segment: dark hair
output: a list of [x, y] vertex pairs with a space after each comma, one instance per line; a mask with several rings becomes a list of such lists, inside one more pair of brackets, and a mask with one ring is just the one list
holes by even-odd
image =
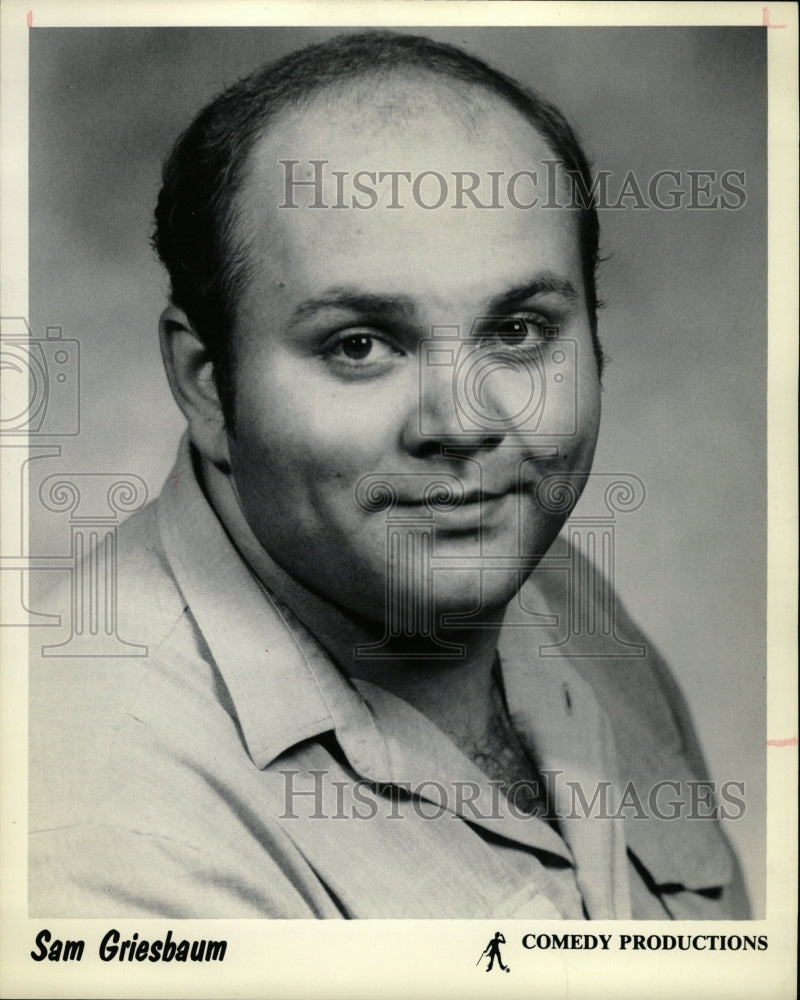
[[572, 128], [558, 109], [501, 72], [459, 48], [424, 37], [383, 31], [371, 31], [344, 35], [300, 49], [254, 72], [222, 93], [198, 115], [179, 139], [165, 164], [155, 217], [153, 244], [170, 277], [172, 302], [183, 310], [208, 349], [226, 421], [233, 428], [231, 331], [237, 298], [247, 278], [246, 251], [235, 237], [236, 199], [243, 181], [249, 153], [279, 111], [299, 107], [328, 86], [371, 77], [385, 77], [404, 70], [467, 83], [499, 96], [517, 110], [546, 141], [571, 178], [585, 194], [580, 203], [580, 240], [585, 293], [598, 369], [602, 370], [603, 357], [596, 330], [599, 223], [593, 195], [589, 162]]

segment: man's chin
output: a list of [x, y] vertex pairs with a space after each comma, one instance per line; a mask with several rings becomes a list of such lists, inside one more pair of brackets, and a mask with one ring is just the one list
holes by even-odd
[[[370, 634], [394, 637], [398, 641], [424, 645], [433, 636], [444, 636], [462, 628], [483, 627], [501, 623], [507, 606], [517, 593], [528, 574], [511, 570], [436, 570], [425, 584], [417, 579], [416, 586], [386, 587], [385, 582], [377, 582], [371, 594], [360, 593], [357, 598], [352, 595], [338, 595], [332, 600], [345, 614]], [[375, 602], [379, 594], [382, 599], [380, 605]]]
[[528, 573], [521, 574], [518, 570], [485, 569], [481, 571], [458, 570], [440, 571], [436, 574], [434, 606], [435, 620], [450, 628], [459, 626], [484, 625], [502, 622], [507, 605], [515, 597]]

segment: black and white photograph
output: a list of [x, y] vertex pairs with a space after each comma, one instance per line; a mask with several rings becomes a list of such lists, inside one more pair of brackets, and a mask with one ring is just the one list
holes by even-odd
[[424, 996], [424, 978], [439, 996], [523, 995], [633, 996], [645, 962], [688, 998], [701, 969], [707, 996], [791, 996], [796, 762], [795, 575], [775, 568], [796, 537], [792, 406], [796, 406], [795, 246], [774, 260], [776, 145], [792, 146], [795, 122], [773, 115], [775, 51], [796, 59], [797, 17], [793, 6], [726, 5], [703, 24], [684, 3], [651, 24], [601, 23], [621, 5], [599, 4], [584, 24], [550, 17], [549, 5], [467, 4], [358, 7], [338, 19], [326, 5], [284, 4], [225, 22], [224, 5], [173, 5], [179, 17], [69, 18], [70, 5], [12, 9], [27, 32], [25, 225], [15, 229], [20, 253], [2, 300], [2, 642], [14, 707], [13, 752], [25, 775], [4, 810], [16, 825], [4, 853], [21, 873], [12, 911], [15, 961], [44, 995], [171, 996], [211, 995], [222, 981], [243, 996]]

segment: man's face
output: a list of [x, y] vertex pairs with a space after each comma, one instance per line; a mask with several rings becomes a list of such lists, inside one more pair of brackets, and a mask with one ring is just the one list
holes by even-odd
[[[576, 210], [514, 208], [503, 193], [501, 208], [480, 209], [464, 198], [465, 208], [454, 209], [454, 171], [472, 171], [481, 177], [480, 202], [489, 203], [490, 171], [503, 172], [501, 187], [516, 170], [537, 170], [543, 202], [543, 181], [552, 153], [527, 123], [501, 102], [481, 96], [482, 106], [453, 113], [425, 95], [421, 85], [414, 99], [387, 107], [377, 87], [370, 96], [336, 95], [281, 118], [255, 148], [241, 197], [239, 225], [251, 242], [250, 275], [234, 329], [236, 430], [228, 440], [232, 474], [244, 515], [263, 548], [293, 577], [347, 611], [377, 621], [383, 620], [387, 573], [387, 518], [395, 520], [395, 537], [419, 534], [414, 524], [433, 525], [433, 583], [437, 612], [504, 607], [522, 579], [501, 557], [524, 557], [525, 573], [549, 547], [566, 516], [545, 511], [537, 500], [536, 487], [549, 474], [588, 474], [599, 421], [599, 387], [583, 285]], [[410, 182], [400, 181], [399, 208], [391, 208], [391, 181], [375, 184], [382, 197], [373, 209], [331, 207], [352, 201], [354, 174], [363, 171], [438, 171], [449, 184], [449, 199], [436, 210], [419, 206], [437, 201], [438, 181], [429, 177], [414, 199]], [[314, 188], [295, 187], [287, 209], [284, 160], [295, 160], [294, 179], [311, 179], [313, 160], [325, 160], [323, 208], [312, 208]], [[464, 497], [460, 507], [430, 516], [422, 497], [435, 482], [446, 482]], [[376, 478], [389, 481], [399, 501], [392, 511], [366, 502]], [[516, 189], [519, 202], [529, 200], [531, 182]], [[395, 571], [405, 555], [393, 553]]]

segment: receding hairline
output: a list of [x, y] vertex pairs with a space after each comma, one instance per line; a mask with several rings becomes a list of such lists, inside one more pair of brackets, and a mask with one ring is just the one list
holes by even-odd
[[477, 135], [480, 117], [490, 112], [493, 106], [501, 106], [541, 141], [548, 153], [557, 156], [553, 144], [542, 129], [506, 95], [486, 81], [456, 77], [445, 68], [401, 64], [392, 66], [363, 67], [352, 75], [326, 80], [289, 102], [285, 102], [263, 122], [257, 138], [252, 143], [246, 159], [273, 133], [294, 120], [295, 128], [300, 125], [304, 113], [319, 105], [341, 106], [348, 101], [353, 102], [356, 112], [386, 112], [385, 126], [403, 128], [406, 119], [402, 115], [390, 116], [389, 112], [405, 112], [410, 118], [436, 109]]
[[[542, 145], [538, 155], [557, 157], [553, 144], [539, 127], [507, 98], [484, 82], [454, 77], [445, 71], [421, 66], [400, 64], [367, 69], [357, 75], [330, 80], [290, 103], [285, 103], [265, 121], [246, 154], [241, 178], [232, 203], [233, 230], [244, 238], [236, 239], [242, 263], [249, 257], [252, 247], [245, 236], [246, 228], [241, 217], [257, 168], [256, 159], [274, 136], [284, 130], [293, 130], [297, 137], [297, 161], [301, 161], [299, 144], [308, 145], [309, 135], [303, 133], [303, 115], [319, 107], [339, 111], [348, 100], [354, 102], [356, 108], [378, 112], [387, 109], [386, 101], [409, 112], [408, 120], [434, 110], [456, 122], [479, 140], [481, 136], [481, 119], [499, 105], [506, 109], [510, 121], [516, 118], [525, 133]], [[386, 115], [381, 124], [388, 129], [403, 130], [407, 120]], [[353, 114], [354, 128], [361, 119], [358, 114]], [[510, 141], [514, 138], [513, 128], [506, 130]], [[563, 175], [564, 168], [562, 163], [557, 172]], [[318, 153], [324, 158], [326, 152], [321, 148]], [[522, 146], [522, 140], [514, 144]]]

